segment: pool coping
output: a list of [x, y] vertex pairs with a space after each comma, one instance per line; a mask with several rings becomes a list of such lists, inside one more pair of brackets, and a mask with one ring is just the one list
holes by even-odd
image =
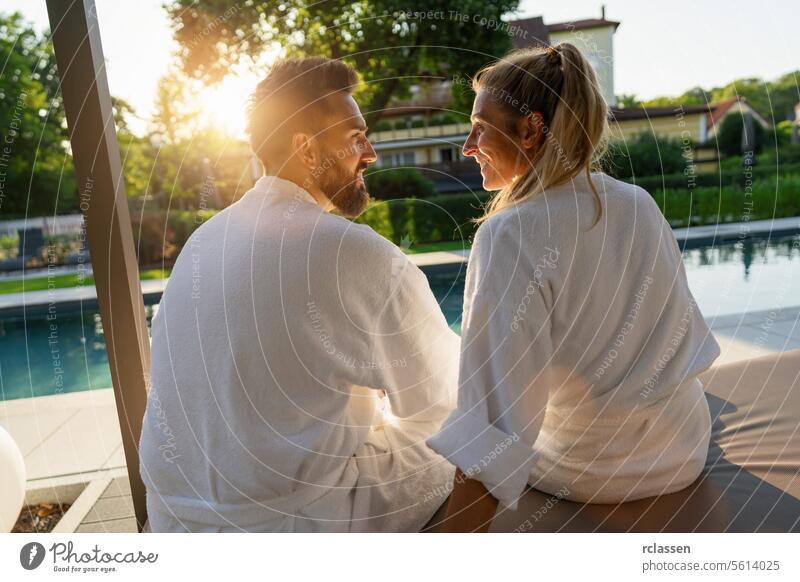
[[[770, 220], [748, 221], [743, 222], [672, 229], [681, 251], [717, 242], [726, 243], [749, 239], [767, 240], [776, 237], [800, 233], [800, 216]], [[97, 308], [97, 298], [94, 286], [47, 290], [0, 295], [0, 317], [24, 317], [44, 314], [56, 306], [60, 309], [71, 311], [93, 310]], [[454, 265], [462, 265], [468, 262], [470, 249], [463, 250], [439, 251], [407, 255], [412, 262], [428, 275], [451, 270]], [[141, 281], [142, 294], [146, 305], [158, 303], [169, 279], [158, 279]]]

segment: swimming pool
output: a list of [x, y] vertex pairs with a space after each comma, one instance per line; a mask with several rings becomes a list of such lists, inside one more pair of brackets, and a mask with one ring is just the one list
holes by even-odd
[[[97, 310], [58, 312], [58, 318], [52, 321], [45, 315], [27, 318], [0, 319], [0, 400], [6, 400], [111, 387], [111, 381], [102, 328]], [[706, 318], [746, 312], [786, 308], [800, 306], [800, 234], [766, 241], [751, 239], [711, 246], [704, 246], [684, 251], [683, 258], [692, 292]], [[433, 290], [451, 327], [459, 332], [465, 272], [464, 265], [455, 265], [428, 275]], [[147, 306], [148, 323], [153, 313], [153, 306]]]

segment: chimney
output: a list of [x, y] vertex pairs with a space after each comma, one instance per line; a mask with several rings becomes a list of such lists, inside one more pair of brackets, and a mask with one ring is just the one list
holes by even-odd
[[601, 20], [605, 20], [606, 18], [606, 8], [604, 4], [602, 5], [601, 6]]

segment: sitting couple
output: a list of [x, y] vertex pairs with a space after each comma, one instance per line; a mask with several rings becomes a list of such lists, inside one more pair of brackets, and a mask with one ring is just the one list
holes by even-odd
[[359, 82], [355, 71], [341, 62], [319, 58], [286, 60], [276, 63], [254, 94], [249, 112], [250, 143], [267, 171], [243, 197], [196, 230], [179, 256], [152, 324], [152, 381], [141, 441], [141, 470], [152, 531], [421, 531], [444, 502], [444, 531], [485, 531], [497, 511], [513, 510], [528, 486], [584, 503], [613, 503], [676, 491], [690, 485], [703, 470], [710, 434], [710, 416], [698, 374], [708, 368], [720, 352], [689, 291], [679, 249], [669, 226], [647, 191], [589, 170], [604, 140], [608, 113], [591, 66], [573, 45], [515, 52], [475, 74], [472, 128], [462, 150], [479, 163], [485, 190], [496, 191], [479, 223], [468, 264], [461, 338], [450, 330], [424, 275], [399, 249], [366, 226], [348, 221], [364, 212], [369, 198], [362, 172], [377, 158], [352, 92]]

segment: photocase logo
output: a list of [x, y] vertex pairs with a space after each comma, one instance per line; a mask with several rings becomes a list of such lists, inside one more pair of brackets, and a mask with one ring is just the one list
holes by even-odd
[[23, 568], [27, 570], [33, 570], [40, 566], [45, 557], [45, 549], [43, 545], [37, 542], [30, 542], [23, 546], [20, 552], [20, 562]]

